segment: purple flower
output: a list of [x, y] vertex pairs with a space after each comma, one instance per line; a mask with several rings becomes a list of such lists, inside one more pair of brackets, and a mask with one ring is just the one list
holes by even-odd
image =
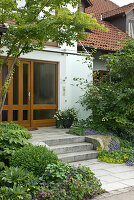
[[42, 195], [43, 198], [47, 196], [46, 195]]
[[48, 186], [45, 187], [48, 188]]
[[37, 198], [34, 200], [39, 200]]
[[47, 194], [50, 195], [50, 193]]
[[62, 191], [65, 191], [63, 188]]
[[110, 144], [108, 145], [109, 149], [115, 151], [119, 151], [120, 147], [120, 144], [119, 146], [118, 142], [115, 141], [114, 138], [112, 138]]
[[53, 194], [52, 197], [55, 197]]
[[61, 184], [57, 184], [57, 187], [61, 186], [59, 185]]
[[45, 193], [41, 192], [40, 192], [41, 195]]

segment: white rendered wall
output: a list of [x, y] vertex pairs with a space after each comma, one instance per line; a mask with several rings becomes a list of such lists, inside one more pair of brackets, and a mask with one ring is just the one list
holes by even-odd
[[78, 86], [74, 86], [76, 82], [72, 79], [75, 78], [82, 78], [86, 79], [90, 82], [92, 83], [93, 79], [92, 69], [89, 69], [88, 65], [87, 63], [83, 63], [85, 59], [85, 57], [84, 56], [72, 55], [68, 55], [66, 58], [66, 66], [67, 64], [66, 73], [67, 77], [66, 82], [66, 96], [67, 106], [70, 107], [75, 107], [79, 112], [79, 119], [85, 119], [89, 116], [90, 112], [85, 111], [84, 109], [78, 101], [79, 101], [81, 95], [82, 96], [84, 94], [84, 90], [83, 92]]

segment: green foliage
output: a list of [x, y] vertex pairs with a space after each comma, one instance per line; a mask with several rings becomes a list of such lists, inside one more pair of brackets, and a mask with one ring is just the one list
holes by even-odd
[[77, 121], [77, 111], [73, 108], [68, 108], [68, 109], [61, 111], [60, 109], [57, 113], [56, 111], [56, 115], [53, 116], [56, 118], [56, 125], [57, 129], [59, 127], [69, 128], [71, 127], [66, 127], [66, 124], [67, 120], [70, 121], [71, 126], [73, 122]]
[[22, 126], [18, 125], [20, 124], [14, 124], [13, 122], [7, 123], [9, 122], [3, 122], [5, 123], [0, 122], [0, 130], [6, 129], [7, 130], [12, 129], [10, 130], [19, 131], [21, 136], [27, 139], [31, 139], [32, 137], [32, 136], [28, 131], [27, 129]]
[[5, 167], [5, 163], [4, 162], [0, 162], [0, 171], [4, 169]]
[[31, 138], [31, 134], [25, 128], [21, 126], [16, 124], [10, 123], [4, 122], [6, 123], [0, 123], [0, 161], [4, 161], [7, 164], [10, 157], [18, 150], [26, 145], [31, 144], [28, 141], [29, 138]]
[[46, 184], [48, 184], [52, 183], [57, 184], [62, 182], [68, 177], [66, 176], [71, 176], [75, 177], [79, 176], [79, 175], [74, 167], [68, 163], [64, 163], [61, 161], [58, 162], [54, 164], [48, 164], [43, 173], [43, 176], [45, 180]]
[[19, 186], [24, 186], [25, 184], [26, 189], [33, 190], [33, 186], [37, 185], [37, 183], [38, 179], [33, 175], [33, 173], [23, 169], [16, 167], [17, 168], [12, 167], [8, 168], [7, 166], [4, 171], [1, 172], [0, 177], [0, 186], [5, 186], [11, 188], [13, 188], [14, 184], [16, 186], [21, 185]]
[[[46, 187], [47, 188], [51, 196], [54, 196], [58, 200], [64, 199], [67, 200], [86, 199], [88, 199], [94, 196], [103, 192], [101, 188], [101, 184], [99, 180], [95, 177], [92, 171], [87, 167], [80, 167], [82, 166], [76, 167], [72, 166], [68, 163], [64, 163], [60, 161], [61, 162], [57, 162], [57, 164], [51, 164], [47, 166], [43, 174], [42, 175], [42, 179], [40, 179], [40, 184], [45, 186], [44, 192], [42, 187], [43, 196], [46, 195], [47, 199], [51, 199], [46, 191]], [[37, 193], [36, 199], [37, 198], [41, 199], [40, 197], [41, 195]]]
[[10, 167], [9, 169], [7, 166], [5, 170], [1, 172], [0, 177], [0, 195], [1, 199], [5, 200], [9, 199], [10, 200], [14, 199], [17, 200], [19, 199], [30, 200], [32, 199], [32, 194], [34, 191], [36, 187], [38, 179], [34, 176], [32, 172], [29, 172], [26, 170], [19, 168]]
[[134, 137], [134, 80], [133, 82], [134, 76], [134, 39], [129, 40], [119, 52], [108, 54], [103, 56], [104, 61], [105, 59], [107, 69], [109, 70], [109, 81], [105, 82], [100, 81], [97, 85], [92, 85], [86, 81], [83, 82], [83, 87], [85, 92], [80, 101], [84, 107], [88, 110], [92, 110], [92, 112], [88, 119], [89, 127], [94, 125], [94, 127], [97, 126], [103, 127], [105, 130], [110, 131], [114, 133], [122, 138], [132, 141]]
[[84, 134], [85, 128], [80, 126], [80, 127], [70, 129], [68, 132], [70, 134], [78, 135], [79, 136], [83, 136]]
[[19, 166], [23, 168], [33, 172], [36, 175], [40, 175], [43, 170], [44, 170], [47, 165], [48, 164], [52, 163], [56, 163], [58, 159], [56, 155], [51, 151], [46, 148], [46, 147], [41, 146], [37, 146], [29, 145], [31, 146], [26, 146], [18, 151], [17, 150], [11, 158], [10, 161], [10, 165], [15, 167]]
[[[32, 52], [31, 51], [36, 48], [40, 49], [40, 48], [44, 47], [45, 41], [46, 43], [49, 39], [57, 42], [62, 45], [65, 41], [69, 45], [71, 45], [73, 40], [77, 41], [86, 37], [86, 34], [84, 34], [84, 28], [95, 29], [93, 28], [105, 29], [98, 24], [96, 19], [93, 19], [91, 15], [82, 12], [76, 9], [72, 13], [67, 7], [68, 3], [76, 8], [80, 2], [79, 0], [60, 0], [56, 1], [40, 0], [31, 1], [33, 0], [26, 1], [25, 5], [21, 7], [18, 6], [19, 1], [9, 0], [2, 0], [0, 4], [0, 8], [1, 8], [3, 12], [0, 16], [0, 24], [4, 24], [7, 20], [12, 19], [15, 23], [15, 27], [14, 24], [10, 24], [7, 33], [3, 35], [2, 40], [2, 46], [6, 45], [9, 51], [13, 57], [18, 53], [18, 44], [21, 43], [22, 53]], [[34, 40], [37, 43], [33, 43]], [[56, 11], [57, 15], [54, 14]]]
[[23, 200], [21, 199], [26, 200], [32, 200], [32, 197], [29, 193], [28, 195], [26, 191], [23, 187], [19, 186], [13, 186], [13, 188], [9, 188], [9, 187], [4, 186], [0, 188], [0, 199], [3, 200], [8, 200], [6, 199], [11, 200]]

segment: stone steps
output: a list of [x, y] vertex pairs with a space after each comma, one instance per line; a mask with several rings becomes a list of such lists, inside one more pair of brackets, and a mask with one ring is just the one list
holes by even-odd
[[93, 150], [88, 151], [76, 152], [64, 154], [58, 154], [58, 158], [63, 161], [66, 162], [71, 162], [69, 163], [74, 162], [80, 161], [93, 159], [97, 158], [98, 154], [97, 151]]
[[84, 151], [92, 150], [93, 148], [93, 144], [85, 142], [80, 142], [82, 143], [75, 143], [63, 145], [51, 146], [50, 148], [54, 153], [58, 154], [62, 154], [75, 152]]
[[65, 162], [74, 162], [86, 160], [93, 159], [97, 158], [98, 154], [97, 151], [93, 150], [93, 144], [86, 142], [85, 141], [85, 137], [83, 136], [70, 136], [70, 135], [67, 137], [63, 137], [52, 139], [48, 139], [44, 141], [43, 142], [48, 145], [50, 150], [51, 150], [55, 153], [56, 153], [59, 159]]
[[70, 135], [67, 137], [63, 136], [65, 137], [59, 137], [55, 139], [49, 139], [42, 142], [44, 142], [49, 146], [53, 146], [60, 145], [76, 143], [85, 142], [85, 137], [83, 136], [70, 136]]

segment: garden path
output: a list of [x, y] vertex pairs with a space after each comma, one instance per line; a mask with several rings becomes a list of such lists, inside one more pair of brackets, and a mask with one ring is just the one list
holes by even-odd
[[[76, 166], [80, 164], [83, 165], [90, 167], [91, 170], [95, 173], [96, 177], [100, 179], [102, 184], [102, 188], [103, 188], [108, 192], [110, 192], [110, 194], [114, 192], [119, 192], [123, 190], [131, 190], [134, 186], [134, 167], [132, 166], [128, 166], [125, 164], [114, 164], [98, 162], [97, 159], [93, 159], [91, 160], [81, 161], [72, 163], [70, 164], [74, 164]], [[54, 127], [41, 127], [37, 130], [29, 131], [32, 133], [33, 137], [30, 141], [34, 144], [38, 142], [41, 142], [48, 139], [62, 138], [71, 136], [69, 135], [71, 134], [67, 134], [67, 129], [57, 129]]]

